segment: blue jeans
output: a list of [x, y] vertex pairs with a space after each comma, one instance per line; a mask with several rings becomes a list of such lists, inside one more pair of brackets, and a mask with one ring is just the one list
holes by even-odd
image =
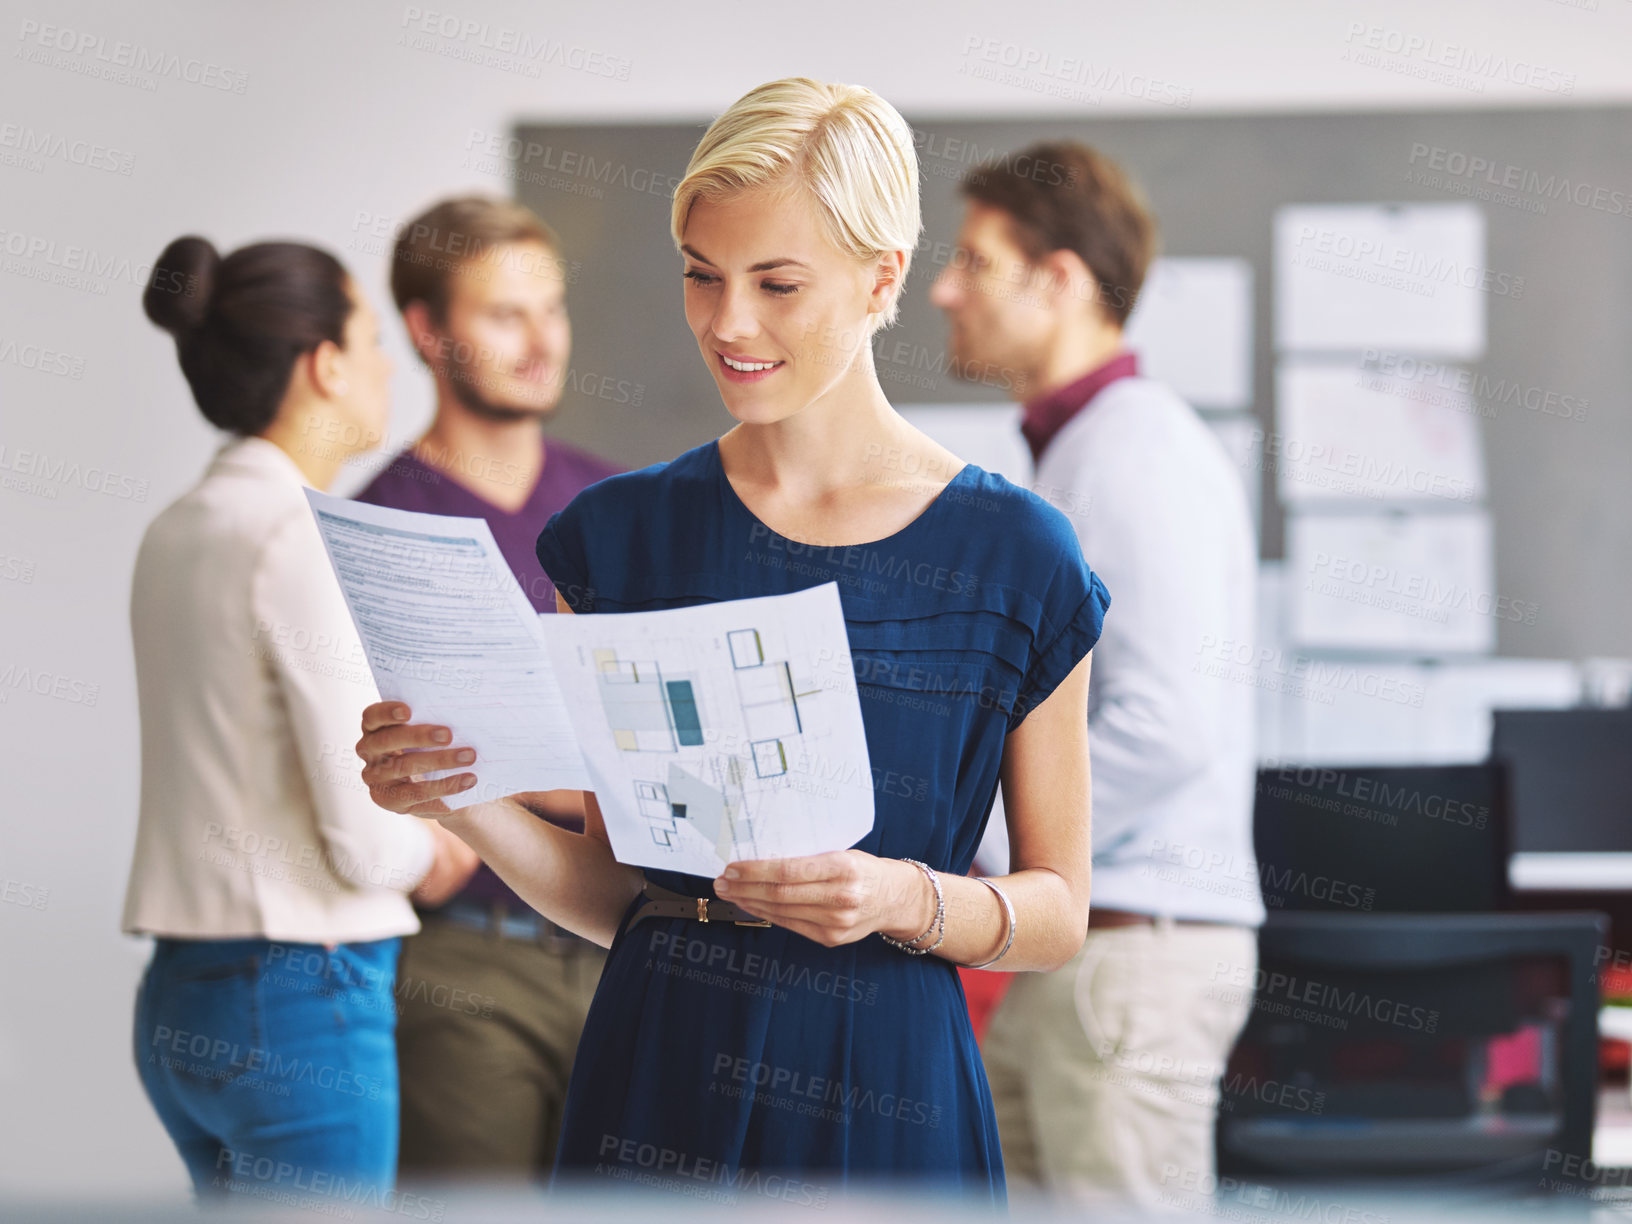
[[397, 1156], [399, 1098], [395, 1045], [394, 984], [399, 938], [326, 947], [261, 939], [183, 940], [159, 938], [139, 988], [135, 1013], [134, 1054], [145, 1091], [188, 1168], [196, 1193], [204, 1199], [230, 1195], [275, 1205], [337, 1197], [377, 1206], [392, 1187]]

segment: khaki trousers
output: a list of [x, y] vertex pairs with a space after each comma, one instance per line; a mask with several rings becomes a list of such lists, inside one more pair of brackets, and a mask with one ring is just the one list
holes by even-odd
[[559, 1140], [564, 1100], [578, 1042], [604, 963], [606, 950], [583, 940], [552, 946], [489, 934], [426, 916], [420, 934], [404, 938], [397, 983], [399, 1013], [397, 1039], [401, 1102], [400, 1175], [404, 1180], [458, 1178], [529, 1181], [548, 1173]]
[[981, 1047], [993, 1095], [1008, 1182], [1017, 1190], [1048, 1191], [1087, 1203], [1157, 1208], [1185, 1197], [1185, 1187], [1213, 1184], [1214, 1126], [1224, 1065], [1250, 1009], [1251, 993], [1239, 984], [1253, 981], [1257, 956], [1257, 932], [1244, 927], [1176, 924], [1165, 920], [1157, 924], [1090, 930], [1080, 954], [1058, 972], [1020, 974], [998, 1009]]

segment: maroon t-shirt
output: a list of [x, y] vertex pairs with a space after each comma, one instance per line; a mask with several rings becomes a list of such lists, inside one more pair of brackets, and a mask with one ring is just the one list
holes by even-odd
[[[408, 449], [397, 456], [380, 474], [355, 496], [357, 500], [389, 508], [486, 520], [500, 549], [536, 611], [555, 612], [555, 589], [539, 563], [535, 550], [538, 536], [552, 515], [564, 508], [580, 490], [624, 469], [559, 440], [542, 441], [545, 460], [540, 477], [523, 506], [512, 514], [488, 501], [453, 475], [423, 462]], [[512, 911], [527, 913], [531, 909], [484, 862], [454, 900], [487, 906], [496, 901], [506, 902]], [[457, 473], [463, 457], [450, 454], [448, 468]]]

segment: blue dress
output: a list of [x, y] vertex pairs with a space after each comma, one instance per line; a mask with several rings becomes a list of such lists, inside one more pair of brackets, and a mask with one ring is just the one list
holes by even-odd
[[[955, 965], [936, 956], [908, 956], [875, 936], [830, 949], [786, 929], [648, 918], [619, 932], [608, 955], [571, 1074], [556, 1170], [564, 1179], [599, 1176], [703, 1198], [767, 1196], [823, 1205], [849, 1181], [907, 1179], [984, 1202], [1003, 1203], [1006, 1193], [992, 1102]], [[1097, 640], [1110, 596], [1085, 562], [1069, 520], [1037, 496], [975, 465], [966, 465], [917, 519], [885, 540], [855, 547], [821, 548], [785, 539], [761, 523], [736, 495], [712, 441], [670, 461], [600, 480], [550, 519], [536, 544], [540, 563], [575, 612], [636, 612], [792, 591], [837, 582], [857, 677], [875, 792], [875, 824], [856, 847], [878, 856], [919, 858], [938, 871], [967, 874], [995, 797], [1004, 737], [1069, 674]], [[650, 881], [690, 896], [713, 896], [712, 879], [647, 869]]]

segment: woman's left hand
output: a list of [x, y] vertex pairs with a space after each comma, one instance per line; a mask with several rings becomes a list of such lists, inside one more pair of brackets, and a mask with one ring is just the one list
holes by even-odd
[[886, 859], [855, 849], [808, 856], [732, 862], [713, 883], [718, 898], [829, 947], [858, 941], [878, 930], [904, 941], [921, 935], [935, 918], [935, 895], [921, 869], [898, 859]]

